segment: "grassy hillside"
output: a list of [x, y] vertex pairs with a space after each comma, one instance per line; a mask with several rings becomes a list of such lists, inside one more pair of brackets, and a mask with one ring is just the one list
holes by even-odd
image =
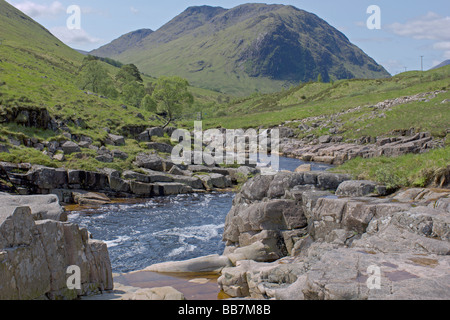
[[3, 41], [0, 47], [2, 51], [6, 48], [11, 47], [15, 48], [26, 54], [31, 52], [36, 55], [36, 59], [45, 59], [53, 63], [57, 67], [61, 67], [66, 64], [69, 64], [68, 69], [74, 63], [81, 62], [82, 56], [64, 44], [56, 38], [46, 29], [5, 1], [0, 0], [0, 37]]
[[[299, 120], [317, 116], [331, 116], [362, 106], [361, 110], [336, 116], [336, 120], [343, 124], [342, 133], [345, 138], [354, 138], [365, 135], [375, 136], [395, 130], [406, 129], [413, 127], [421, 128], [440, 134], [447, 129], [450, 116], [450, 110], [447, 104], [439, 103], [449, 97], [447, 92], [426, 102], [419, 102], [400, 105], [385, 113], [386, 117], [374, 119], [364, 120], [364, 115], [370, 115], [373, 110], [369, 107], [385, 100], [450, 88], [450, 65], [442, 68], [425, 72], [407, 72], [388, 79], [368, 80], [343, 80], [332, 83], [322, 83], [312, 82], [304, 84], [273, 94], [255, 94], [246, 98], [237, 99], [216, 112], [222, 116], [218, 117], [212, 115], [204, 120], [205, 126], [212, 127], [221, 126], [231, 128], [269, 127], [281, 124], [287, 121]], [[318, 135], [328, 133], [319, 129], [311, 132]], [[293, 123], [289, 125], [295, 127], [299, 124]], [[368, 126], [369, 122], [374, 125]], [[299, 129], [298, 134], [302, 136]]]
[[237, 96], [249, 95], [255, 92], [275, 92], [291, 85], [317, 79], [319, 75], [326, 81], [331, 79], [372, 78], [382, 78], [390, 75], [385, 70], [352, 43], [340, 32], [315, 15], [291, 6], [255, 4], [246, 4], [228, 10], [221, 8], [204, 6], [200, 7], [191, 7], [158, 30], [152, 33], [118, 55], [115, 45], [120, 39], [93, 52], [93, 54], [110, 57], [126, 63], [134, 63], [142, 70], [154, 76], [169, 75], [178, 75], [189, 80], [193, 85], [219, 91]]
[[[191, 129], [198, 112], [202, 114], [205, 128], [266, 128], [281, 125], [293, 128], [298, 138], [309, 136], [317, 137], [334, 132], [345, 140], [352, 141], [365, 137], [390, 136], [411, 128], [431, 132], [434, 137], [445, 139], [447, 147], [421, 155], [409, 155], [397, 158], [356, 159], [335, 170], [351, 173], [356, 177], [377, 180], [400, 186], [425, 185], [449, 165], [450, 93], [450, 65], [425, 72], [407, 72], [388, 79], [368, 80], [340, 80], [332, 82], [310, 82], [269, 94], [254, 93], [248, 97], [237, 98], [215, 91], [191, 87], [196, 102], [191, 108], [184, 110], [183, 118], [176, 121], [178, 125]], [[43, 143], [47, 141], [65, 141], [69, 132], [73, 138], [82, 135], [92, 138], [94, 145], [100, 147], [104, 144], [107, 133], [103, 128], [108, 127], [112, 133], [121, 133], [128, 128], [161, 125], [164, 121], [157, 120], [154, 114], [131, 105], [125, 106], [121, 98], [110, 98], [80, 90], [77, 79], [84, 56], [64, 45], [41, 26], [5, 2], [0, 0], [0, 127], [0, 147], [6, 146], [10, 153], [0, 153], [0, 161], [25, 162], [50, 166], [94, 170], [101, 168], [132, 169], [135, 155], [147, 149], [133, 139], [126, 139], [126, 146], [106, 148], [122, 150], [130, 156], [126, 159], [115, 159], [113, 163], [103, 163], [94, 159], [96, 154], [94, 150], [85, 148], [79, 153], [68, 155], [64, 161], [56, 161], [40, 150], [24, 146], [26, 142], [32, 140]], [[11, 111], [32, 110], [48, 110], [50, 117], [65, 124], [65, 129], [54, 130], [23, 125], [23, 117], [18, 117], [13, 121], [5, 121]], [[412, 102], [395, 103], [389, 108], [379, 109], [372, 107], [380, 102], [429, 92]], [[113, 65], [98, 61], [113, 82], [119, 69]], [[142, 75], [144, 86], [155, 81], [153, 77]], [[300, 125], [308, 125], [311, 129], [306, 132]], [[170, 142], [167, 136], [159, 141]], [[23, 142], [19, 147], [15, 145], [17, 141]], [[441, 91], [436, 96], [433, 91]]]
[[[110, 98], [80, 90], [78, 76], [84, 56], [76, 51], [66, 46], [40, 25], [4, 1], [0, 0], [0, 95], [0, 144], [9, 148], [10, 153], [0, 153], [0, 161], [27, 162], [55, 166], [65, 166], [74, 168], [87, 167], [93, 169], [107, 165], [91, 160], [95, 154], [92, 150], [84, 149], [81, 155], [70, 157], [63, 163], [53, 160], [36, 149], [23, 146], [15, 147], [11, 141], [15, 140], [23, 143], [32, 138], [40, 142], [56, 140], [67, 140], [62, 130], [55, 131], [44, 128], [28, 127], [16, 121], [7, 121], [8, 114], [22, 110], [47, 110], [51, 118], [66, 124], [71, 136], [83, 135], [91, 138], [96, 146], [102, 146], [107, 133], [102, 129], [108, 127], [112, 133], [119, 134], [129, 127], [148, 127], [161, 125], [164, 121], [158, 121], [153, 113], [130, 105], [125, 106], [121, 98]], [[205, 106], [215, 105], [217, 101], [226, 98], [222, 94], [202, 89], [190, 87], [196, 101], [191, 110], [185, 110], [188, 116], [194, 117], [196, 110], [200, 110]], [[126, 146], [119, 148], [131, 155], [129, 159], [112, 164], [112, 166], [125, 168], [131, 166], [132, 158], [137, 152], [145, 150], [134, 140], [128, 140]], [[107, 71], [108, 75], [113, 81], [120, 69], [99, 60], [100, 65]], [[143, 75], [144, 87], [157, 79]]]
[[385, 185], [390, 189], [395, 189], [405, 187], [412, 187], [443, 186], [449, 183], [448, 177], [450, 176], [450, 147], [448, 144], [445, 148], [435, 149], [423, 154], [408, 154], [394, 158], [390, 157], [382, 157], [367, 159], [357, 158], [346, 163], [339, 167], [333, 169], [333, 172], [351, 174], [355, 179], [376, 181]]
[[[410, 154], [398, 157], [383, 157], [368, 159], [356, 158], [333, 170], [336, 172], [352, 174], [355, 179], [366, 179], [380, 182], [393, 189], [401, 187], [424, 187], [432, 184], [438, 186], [449, 182], [450, 166], [450, 65], [426, 72], [407, 72], [388, 79], [374, 80], [345, 80], [328, 83], [311, 82], [273, 94], [255, 94], [249, 97], [235, 100], [215, 112], [204, 120], [204, 128], [224, 127], [229, 128], [253, 128], [260, 127], [267, 128], [280, 125], [294, 128], [297, 138], [318, 137], [329, 134], [342, 136], [344, 141], [353, 142], [364, 137], [396, 136], [413, 128], [417, 131], [430, 132], [435, 138], [442, 139], [446, 147], [423, 154]], [[380, 110], [372, 107], [386, 100], [393, 105]], [[421, 95], [409, 102], [396, 102], [399, 98], [415, 96]], [[191, 123], [186, 121], [185, 126], [191, 127]], [[306, 132], [303, 125], [311, 128]]]

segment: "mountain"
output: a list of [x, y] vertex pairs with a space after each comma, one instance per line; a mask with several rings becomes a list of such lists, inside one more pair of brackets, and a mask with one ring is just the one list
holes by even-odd
[[98, 56], [107, 57], [107, 55], [119, 55], [125, 51], [129, 48], [137, 44], [143, 39], [154, 32], [150, 29], [140, 29], [135, 31], [128, 33], [114, 40], [107, 45], [94, 50], [93, 55]]
[[[32, 148], [22, 148], [24, 144], [29, 145], [28, 140], [32, 138], [40, 143], [52, 139], [60, 141], [61, 134], [69, 130], [77, 140], [82, 135], [89, 137], [100, 146], [105, 142], [106, 131], [99, 129], [107, 126], [114, 134], [129, 134], [135, 130], [140, 134], [146, 127], [161, 125], [153, 112], [133, 105], [126, 101], [121, 92], [120, 84], [115, 81], [120, 68], [119, 63], [106, 58], [98, 59], [98, 69], [103, 70], [102, 75], [110, 80], [110, 86], [119, 89], [117, 97], [111, 89], [111, 96], [104, 96], [96, 92], [80, 89], [80, 71], [86, 56], [67, 46], [50, 33], [47, 29], [4, 0], [0, 0], [0, 155], [5, 143], [11, 152], [8, 159], [20, 159], [24, 161], [30, 156], [41, 164], [49, 162], [49, 157]], [[190, 87], [190, 89], [196, 99], [193, 107], [201, 110], [203, 105], [207, 105], [229, 97], [203, 89]], [[143, 85], [146, 89], [155, 79], [142, 74]], [[23, 143], [19, 148], [9, 143], [9, 138]], [[149, 34], [148, 30], [142, 30], [142, 34]], [[76, 162], [83, 159], [71, 159]], [[57, 128], [65, 128], [62, 132]], [[133, 150], [146, 151], [137, 148]]]
[[119, 53], [112, 42], [90, 53], [94, 55], [112, 58], [125, 63], [135, 63], [143, 72], [156, 76], [175, 74], [187, 78], [193, 85], [238, 95], [252, 93], [256, 91], [272, 92], [300, 82], [317, 81], [319, 73], [324, 81], [357, 78], [382, 78], [390, 76], [388, 72], [360, 49], [351, 43], [345, 35], [314, 14], [287, 5], [244, 4], [231, 9], [206, 6], [190, 7], [156, 31], [130, 44], [127, 49]]
[[0, 0], [0, 39], [2, 39], [3, 48], [12, 48], [28, 51], [32, 48], [34, 52], [44, 53], [47, 57], [52, 59], [75, 60], [80, 60], [81, 55], [67, 46], [51, 34], [48, 30], [20, 11], [5, 1]]
[[450, 59], [449, 59], [447, 60], [446, 60], [434, 67], [429, 70], [432, 70], [437, 69], [445, 66], [450, 65]]

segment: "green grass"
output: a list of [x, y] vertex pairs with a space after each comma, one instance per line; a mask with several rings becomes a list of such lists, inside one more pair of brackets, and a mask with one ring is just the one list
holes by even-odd
[[450, 146], [444, 148], [432, 150], [423, 154], [409, 154], [397, 157], [382, 157], [367, 159], [357, 158], [349, 161], [337, 168], [333, 169], [333, 172], [351, 174], [355, 179], [372, 180], [385, 184], [388, 188], [393, 189], [401, 187], [425, 187], [433, 183], [439, 184], [444, 175], [450, 168]]
[[[228, 128], [240, 128], [269, 127], [281, 124], [286, 121], [299, 120], [311, 117], [332, 115], [361, 106], [370, 106], [382, 101], [415, 94], [450, 88], [450, 66], [426, 72], [408, 72], [388, 79], [368, 80], [342, 80], [331, 83], [308, 83], [273, 94], [255, 94], [249, 97], [237, 99], [227, 105], [223, 106], [221, 110], [225, 116], [217, 117], [213, 114], [204, 118], [204, 127], [209, 128], [221, 127]], [[355, 123], [354, 114], [340, 116], [348, 128], [343, 137], [352, 138], [366, 134], [372, 134], [387, 133], [395, 129], [410, 129], [411, 125], [407, 116], [403, 115], [403, 121], [397, 123], [402, 117], [402, 111], [406, 114], [417, 111], [413, 124], [419, 128], [429, 129], [434, 122], [433, 117], [440, 118], [434, 131], [446, 129], [445, 122], [448, 117], [448, 107], [439, 103], [448, 96], [448, 92], [427, 103], [418, 103], [404, 108], [400, 107], [395, 109], [390, 116], [392, 120], [376, 132], [367, 132], [355, 133], [355, 129], [363, 129], [368, 123]], [[368, 108], [358, 115], [368, 114], [373, 111]]]
[[45, 155], [41, 152], [35, 149], [23, 147], [13, 148], [10, 153], [0, 153], [0, 157], [1, 161], [13, 163], [28, 163], [50, 167], [56, 168], [59, 167], [58, 162], [54, 161]]
[[[369, 119], [366, 112], [359, 117], [367, 116], [365, 120], [355, 121], [355, 117], [342, 118], [346, 120], [345, 128], [348, 133], [346, 137], [355, 138], [362, 136], [368, 136], [375, 137], [397, 130], [402, 130], [410, 128], [414, 128], [419, 131], [423, 132], [427, 131], [436, 137], [442, 137], [446, 135], [445, 131], [449, 125], [450, 113], [450, 103], [440, 103], [446, 99], [450, 99], [450, 92], [446, 92], [427, 102], [413, 102], [393, 107], [391, 111], [382, 112], [386, 117], [376, 117], [373, 119]], [[356, 132], [359, 128], [360, 132]]]
[[[304, 119], [317, 116], [333, 117], [342, 124], [340, 134], [346, 139], [357, 139], [363, 136], [393, 135], [393, 131], [408, 130], [413, 127], [417, 130], [431, 132], [434, 137], [446, 137], [449, 126], [450, 110], [449, 103], [441, 103], [446, 99], [450, 99], [450, 92], [442, 93], [426, 102], [414, 102], [395, 106], [389, 111], [383, 111], [385, 117], [372, 117], [372, 106], [384, 100], [450, 88], [450, 66], [426, 72], [407, 72], [388, 79], [370, 80], [342, 80], [331, 83], [308, 82], [270, 94], [255, 93], [255, 86], [264, 90], [269, 83], [252, 83], [243, 76], [238, 80], [254, 94], [247, 97], [236, 98], [213, 90], [190, 87], [196, 102], [191, 108], [184, 110], [183, 118], [176, 121], [177, 125], [191, 129], [198, 113], [202, 112], [204, 129], [217, 128], [242, 129], [277, 126], [287, 121]], [[63, 44], [35, 22], [19, 13], [4, 1], [0, 0], [0, 33], [3, 40], [0, 46], [0, 119], [12, 109], [22, 107], [45, 108], [53, 118], [66, 122], [72, 135], [84, 135], [92, 138], [96, 146], [103, 146], [107, 133], [103, 128], [108, 127], [112, 133], [119, 134], [125, 126], [153, 126], [162, 125], [163, 121], [149, 121], [153, 113], [130, 106], [123, 108], [121, 101], [87, 94], [77, 87], [76, 76], [84, 57]], [[133, 161], [137, 153], [147, 151], [144, 144], [139, 144], [133, 139], [127, 139], [125, 147], [106, 146], [111, 150], [118, 149], [130, 154], [127, 160], [115, 159], [113, 163], [103, 163], [95, 160], [95, 151], [84, 148], [81, 153], [69, 155], [64, 162], [56, 162], [36, 149], [12, 146], [7, 139], [12, 138], [22, 141], [33, 138], [40, 142], [66, 139], [61, 132], [25, 127], [16, 123], [2, 122], [0, 126], [0, 142], [10, 148], [10, 153], [0, 153], [0, 160], [16, 163], [26, 162], [54, 167], [61, 167], [94, 171], [106, 167], [122, 170], [135, 169]], [[396, 158], [354, 159], [335, 170], [340, 172], [351, 173], [358, 178], [377, 180], [393, 188], [400, 186], [424, 186], [434, 179], [440, 177], [449, 164], [449, 139], [447, 135], [446, 148], [419, 155], [408, 155]], [[220, 78], [220, 85], [232, 87], [238, 78], [234, 76]], [[101, 62], [113, 79], [118, 71], [117, 67]], [[329, 127], [315, 129], [308, 133], [319, 136], [329, 133]], [[300, 139], [307, 134], [297, 129], [298, 124], [292, 123]], [[155, 78], [143, 75], [144, 83], [154, 82]], [[346, 114], [339, 113], [361, 106], [359, 111]], [[167, 136], [153, 141], [170, 143]], [[283, 88], [275, 86], [273, 90]]]

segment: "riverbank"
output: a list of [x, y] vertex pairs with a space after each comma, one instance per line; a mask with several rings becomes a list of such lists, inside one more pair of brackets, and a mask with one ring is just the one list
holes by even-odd
[[[271, 177], [258, 176], [248, 182], [237, 196], [227, 217], [224, 236], [227, 246], [222, 256], [212, 256], [199, 258], [189, 261], [166, 263], [150, 266], [145, 270], [181, 272], [200, 270], [214, 270], [221, 273], [219, 287], [232, 297], [250, 297], [256, 299], [286, 299], [290, 300], [317, 299], [323, 300], [372, 299], [378, 300], [393, 299], [448, 299], [450, 295], [450, 277], [448, 273], [450, 245], [449, 229], [450, 223], [450, 191], [446, 189], [405, 189], [387, 197], [377, 194], [377, 184], [367, 181], [342, 180], [335, 184], [326, 184], [317, 176], [305, 173], [290, 173], [284, 172]], [[337, 182], [329, 176], [327, 180]]]
[[115, 285], [113, 291], [101, 295], [82, 298], [85, 300], [152, 300], [152, 296], [154, 297], [160, 294], [159, 288], [165, 288], [166, 292], [174, 294], [178, 293], [178, 300], [183, 299], [191, 301], [199, 300], [206, 301], [222, 300], [232, 298], [219, 289], [217, 281], [220, 275], [217, 273], [207, 273], [165, 274], [146, 271], [139, 271], [125, 274], [114, 274], [114, 281]]
[[[120, 272], [120, 276], [127, 276], [158, 262], [179, 261], [211, 254], [221, 254], [225, 248], [225, 244], [222, 240], [225, 219], [232, 206], [235, 193], [223, 192], [208, 193], [183, 195], [134, 200], [130, 205], [125, 202], [85, 210], [73, 211], [69, 215], [69, 221], [88, 228], [96, 238], [104, 240], [108, 245], [112, 263], [113, 272]], [[281, 169], [294, 171], [299, 165], [305, 165], [303, 161], [287, 158], [280, 158]], [[208, 283], [215, 287], [215, 292], [209, 299], [216, 299], [222, 295], [216, 281]], [[149, 284], [154, 280], [151, 273], [147, 281], [143, 275], [140, 281], [147, 283], [142, 286], [149, 290], [154, 286]], [[327, 165], [315, 164], [308, 164], [315, 170], [324, 170], [331, 167]], [[185, 281], [186, 288], [199, 285]], [[172, 281], [161, 283], [165, 286], [171, 286]], [[187, 296], [190, 289], [186, 292], [183, 286], [181, 292]], [[143, 271], [144, 275], [149, 271]], [[216, 273], [218, 279], [220, 274]]]
[[[353, 265], [353, 261], [363, 261], [359, 254], [361, 250], [373, 258], [370, 262], [382, 261], [381, 266], [388, 264], [402, 266], [400, 273], [406, 272], [412, 284], [405, 284], [409, 290], [417, 285], [415, 281], [424, 281], [423, 289], [429, 288], [436, 282], [445, 284], [440, 294], [445, 296], [447, 280], [441, 266], [448, 263], [445, 252], [448, 240], [448, 193], [440, 190], [422, 189], [409, 189], [389, 197], [386, 186], [367, 181], [352, 181], [352, 176], [325, 172], [282, 172], [272, 176], [262, 176], [255, 172], [247, 174], [248, 181], [243, 184], [226, 213], [223, 235], [226, 247], [219, 255], [198, 257], [194, 259], [142, 266], [131, 271], [142, 270], [142, 286], [152, 286], [157, 283], [150, 279], [145, 280], [145, 273], [155, 271], [176, 274], [188, 272], [214, 272], [220, 274], [218, 282], [222, 290], [232, 297], [274, 298], [281, 299], [289, 297], [283, 290], [300, 281], [302, 296], [298, 295], [295, 299], [312, 298], [316, 295], [328, 299], [346, 299], [333, 291], [320, 292], [308, 289], [315, 284], [306, 281], [310, 274], [302, 268], [307, 265], [328, 271], [328, 265], [320, 265], [323, 261], [314, 257], [332, 257], [336, 254], [345, 256], [340, 263]], [[10, 172], [32, 178], [33, 185], [54, 184], [67, 180], [55, 178], [67, 176], [68, 192], [76, 192], [71, 183], [74, 177], [98, 177], [104, 175], [107, 179], [81, 179], [83, 186], [89, 186], [90, 182], [106, 181], [111, 188], [110, 178], [121, 179], [130, 185], [138, 183], [151, 189], [151, 199], [164, 202], [176, 197], [201, 195], [210, 196], [215, 188], [208, 188], [214, 177], [233, 182], [232, 176], [242, 170], [258, 170], [250, 167], [228, 169], [202, 166], [186, 167], [192, 175], [187, 177], [202, 181], [204, 189], [192, 189], [183, 195], [157, 194], [152, 192], [160, 189], [162, 182], [170, 185], [176, 182], [151, 181], [155, 177], [171, 177], [184, 175], [161, 171], [129, 172], [118, 176], [116, 172], [100, 173], [76, 172], [31, 166], [26, 173]], [[170, 281], [158, 283], [167, 288], [156, 293], [153, 288], [138, 287], [140, 281], [127, 279], [128, 271], [118, 276], [118, 290], [124, 293], [119, 299], [163, 298], [174, 299], [186, 298], [181, 291], [170, 286]], [[376, 299], [409, 297], [404, 292], [371, 296], [371, 292], [364, 291], [364, 281], [357, 281], [357, 289], [362, 295], [354, 294], [354, 282], [349, 278], [344, 286], [346, 294], [357, 299], [372, 298]], [[80, 203], [105, 208], [109, 205], [128, 206], [121, 200], [112, 204], [111, 198], [105, 199], [108, 193], [86, 192], [92, 202]], [[157, 236], [169, 236], [164, 243], [176, 243], [170, 237], [178, 237], [184, 233], [174, 226], [156, 232]], [[428, 261], [436, 267], [434, 274], [420, 264], [415, 270], [407, 267], [407, 261]], [[201, 277], [197, 273], [182, 281], [186, 287], [195, 286]], [[136, 259], [141, 260], [130, 248], [143, 248], [135, 242], [122, 249]], [[186, 241], [181, 247], [173, 248], [173, 252], [185, 252], [193, 245]], [[94, 219], [105, 215], [96, 210], [89, 218], [89, 225], [93, 225]], [[133, 201], [135, 205], [148, 203], [146, 196], [142, 195]], [[122, 239], [105, 239], [104, 244], [116, 246]], [[387, 277], [387, 286], [391, 286], [401, 279]], [[349, 268], [359, 274], [366, 275], [368, 270]], [[205, 285], [214, 286], [216, 280], [209, 278]], [[45, 219], [43, 212], [36, 212], [36, 219]], [[401, 261], [396, 258], [399, 253], [407, 255]], [[117, 298], [112, 290], [113, 296], [104, 295], [104, 299]], [[120, 228], [120, 224], [107, 222], [108, 226], [116, 226]], [[153, 203], [157, 206], [166, 207], [167, 203]], [[167, 253], [157, 253], [166, 260]], [[164, 216], [170, 225], [175, 222]], [[134, 180], [124, 180], [125, 174]], [[137, 230], [127, 230], [129, 236]], [[266, 282], [268, 276], [276, 282]], [[216, 230], [210, 226], [205, 231]], [[397, 244], [401, 249], [392, 250]], [[426, 249], [418, 250], [416, 245]], [[338, 277], [333, 272], [330, 277]], [[62, 214], [58, 219], [65, 220]], [[149, 233], [155, 239], [155, 233]]]
[[212, 192], [216, 190], [228, 190], [244, 182], [250, 177], [259, 173], [259, 169], [248, 166], [242, 166], [238, 168], [224, 168], [216, 166], [192, 165], [175, 165], [168, 159], [160, 156], [155, 153], [145, 153], [137, 156], [135, 162], [137, 169], [133, 170], [120, 171], [109, 168], [105, 168], [99, 171], [89, 171], [47, 167], [28, 164], [17, 164], [0, 162], [12, 193], [24, 195], [37, 194], [56, 194], [62, 204], [95, 205], [100, 205], [112, 203], [112, 199], [148, 198], [160, 196], [208, 192]]

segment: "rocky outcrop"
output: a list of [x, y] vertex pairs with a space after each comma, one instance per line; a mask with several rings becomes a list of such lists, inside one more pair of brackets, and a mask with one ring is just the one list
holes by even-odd
[[49, 219], [63, 222], [67, 221], [67, 215], [63, 208], [62, 208], [59, 203], [57, 195], [25, 196], [11, 195], [4, 193], [0, 193], [0, 197], [2, 212], [7, 212], [11, 213], [18, 207], [29, 207], [31, 211], [32, 216], [34, 220], [42, 220]]
[[[272, 176], [259, 175], [247, 182], [234, 200], [232, 208], [226, 219], [223, 238], [227, 246], [226, 253], [232, 253], [238, 248], [242, 248], [257, 243], [263, 245], [265, 255], [260, 255], [258, 261], [273, 261], [288, 255], [288, 246], [292, 248], [292, 238], [301, 236], [308, 225], [306, 210], [312, 206], [311, 202], [316, 202], [318, 197], [333, 197], [332, 193], [320, 190], [336, 189], [341, 183], [351, 179], [346, 175], [341, 175], [324, 172], [312, 172], [296, 173], [285, 172]], [[305, 200], [304, 206], [299, 202]]]
[[[450, 295], [450, 276], [447, 271], [450, 261], [450, 191], [442, 189], [407, 189], [387, 197], [378, 197], [375, 191], [378, 186], [367, 181], [358, 182], [340, 177], [324, 176], [320, 179], [320, 173], [315, 173], [312, 178], [309, 173], [281, 173], [274, 176], [258, 176], [246, 183], [236, 198], [226, 220], [224, 236], [227, 246], [224, 254], [234, 266], [222, 268], [219, 284], [225, 292], [233, 297], [250, 297], [260, 299], [364, 299], [448, 299]], [[340, 190], [340, 197], [335, 194], [336, 189]]]
[[108, 134], [106, 141], [106, 144], [108, 144], [116, 146], [121, 146], [125, 145], [125, 140], [123, 136], [111, 134]]
[[[58, 196], [60, 202], [67, 203], [74, 203], [91, 205], [108, 203], [111, 198], [149, 197], [158, 196], [163, 196], [196, 192], [202, 192], [220, 189], [227, 189], [244, 182], [260, 170], [244, 166], [238, 169], [198, 165], [193, 166], [175, 165], [169, 160], [154, 153], [139, 153], [134, 163], [139, 168], [122, 172], [112, 169], [105, 168], [98, 172], [57, 168], [26, 164], [0, 163], [4, 178], [1, 179], [4, 190], [26, 195], [33, 194], [53, 194]], [[108, 150], [107, 154], [102, 152], [101, 156], [108, 156], [112, 162], [117, 152], [110, 153], [108, 149], [102, 148], [98, 150]]]
[[411, 136], [401, 137], [380, 137], [373, 141], [370, 139], [368, 145], [366, 140], [361, 143], [347, 143], [335, 140], [328, 136], [327, 139], [319, 139], [316, 143], [303, 141], [294, 139], [283, 139], [280, 143], [280, 151], [286, 156], [300, 159], [304, 161], [311, 161], [337, 165], [342, 164], [347, 161], [358, 157], [369, 158], [383, 156], [398, 156], [410, 153], [422, 153], [434, 148], [434, 144], [433, 139], [429, 133], [418, 133]]
[[336, 196], [353, 197], [358, 197], [365, 196], [373, 194], [382, 196], [387, 194], [386, 187], [376, 183], [377, 182], [369, 181], [360, 180], [356, 181], [346, 181], [339, 185], [338, 189], [336, 191]]
[[144, 271], [160, 272], [167, 273], [187, 273], [191, 272], [195, 273], [208, 272], [219, 272], [226, 267], [232, 266], [231, 262], [228, 258], [224, 256], [214, 255], [209, 256], [201, 257], [185, 261], [166, 262], [149, 266]]
[[[0, 208], [0, 300], [18, 299], [22, 300], [41, 299], [75, 299], [80, 296], [96, 294], [113, 288], [111, 265], [106, 243], [92, 239], [86, 229], [80, 229], [77, 225], [49, 219], [41, 220], [41, 218], [51, 216], [51, 211], [56, 210], [56, 204], [53, 200], [48, 203], [49, 196], [36, 196], [31, 200], [17, 195], [16, 203], [29, 206], [9, 206]], [[80, 289], [70, 290], [67, 285], [68, 278], [72, 273], [68, 274], [69, 266], [76, 266], [80, 268]], [[11, 201], [10, 196], [0, 195], [0, 201]], [[43, 203], [49, 208], [48, 213], [43, 210]]]
[[11, 108], [2, 107], [0, 115], [0, 122], [12, 122], [29, 127], [37, 128], [47, 130], [47, 129], [52, 130], [55, 128], [52, 126], [51, 119], [48, 109], [40, 107], [22, 106], [9, 107]]

